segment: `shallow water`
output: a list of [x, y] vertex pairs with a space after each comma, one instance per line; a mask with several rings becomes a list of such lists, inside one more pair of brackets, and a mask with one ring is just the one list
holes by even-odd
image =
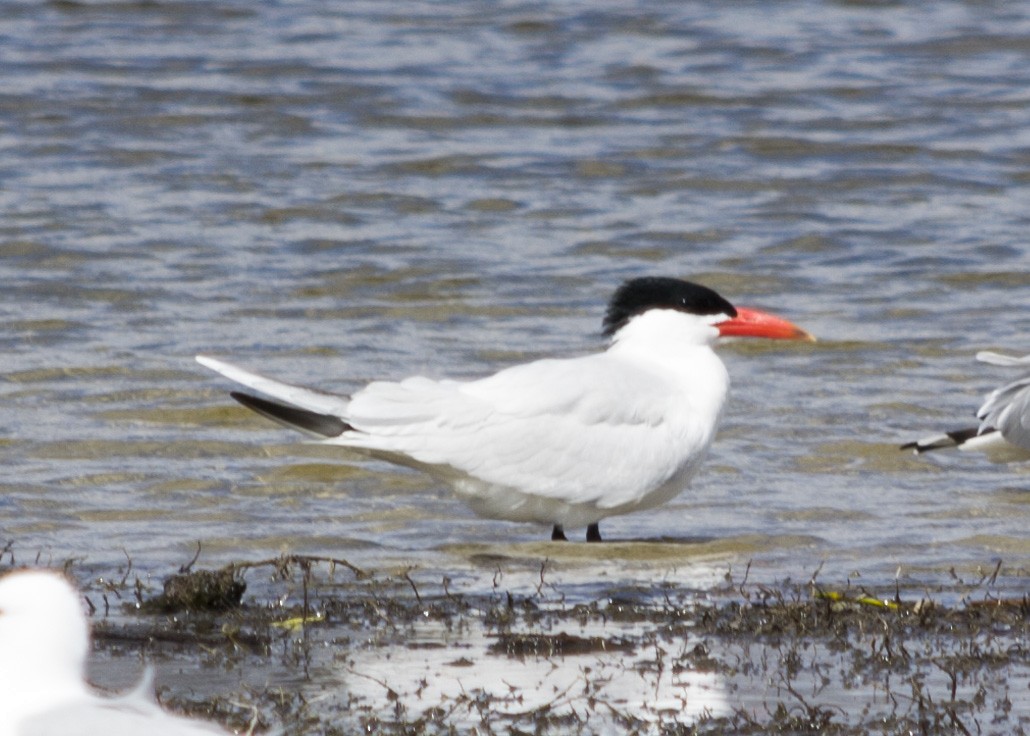
[[[342, 557], [369, 569], [416, 568], [486, 588], [493, 573], [482, 559], [601, 559], [571, 572], [567, 583], [589, 599], [617, 580], [689, 579], [712, 559], [766, 581], [821, 576], [931, 585], [1003, 563], [1000, 584], [1025, 591], [1030, 557], [1030, 474], [975, 457], [912, 457], [897, 444], [969, 421], [983, 394], [1010, 374], [972, 361], [980, 348], [1030, 352], [1026, 334], [1030, 12], [1006, 3], [682, 3], [660, 8], [612, 3], [409, 3], [217, 2], [6, 2], [0, 20], [4, 85], [0, 95], [0, 392], [6, 409], [0, 416], [0, 532], [18, 562], [78, 560], [90, 573], [110, 575], [131, 560], [136, 574], [162, 576], [202, 548], [201, 565], [267, 557], [286, 551]], [[231, 405], [227, 383], [191, 362], [195, 352], [219, 354], [292, 381], [348, 393], [374, 378], [482, 375], [523, 360], [595, 350], [605, 299], [622, 279], [643, 274], [685, 275], [717, 288], [734, 302], [777, 310], [820, 337], [816, 345], [733, 344], [722, 351], [735, 384], [723, 429], [701, 476], [668, 507], [604, 522], [611, 549], [555, 548], [538, 527], [480, 520], [423, 477], [308, 445]]]
[[[751, 582], [749, 570], [728, 571], [719, 564], [692, 564], [687, 575], [650, 574], [628, 562], [640, 583], [608, 581], [604, 596], [587, 601], [572, 580], [578, 563], [549, 561], [533, 571], [526, 562], [493, 555], [490, 593], [482, 594], [482, 580], [433, 580], [419, 569], [367, 576], [323, 563], [276, 562], [272, 599], [250, 590], [244, 607], [214, 616], [196, 612], [162, 616], [105, 615], [100, 620], [99, 648], [91, 674], [96, 681], [126, 688], [139, 675], [141, 653], [157, 667], [162, 696], [169, 703], [246, 730], [254, 724], [282, 726], [286, 734], [334, 732], [603, 734], [828, 732], [844, 734], [938, 732], [1022, 733], [1029, 722], [1026, 601], [1000, 591], [993, 577], [953, 582], [935, 591], [902, 586], [873, 589], [861, 582], [838, 589], [815, 583], [769, 585]], [[93, 601], [117, 592], [132, 598], [124, 586], [112, 580], [87, 592]], [[248, 580], [260, 577], [261, 566], [249, 568]]]

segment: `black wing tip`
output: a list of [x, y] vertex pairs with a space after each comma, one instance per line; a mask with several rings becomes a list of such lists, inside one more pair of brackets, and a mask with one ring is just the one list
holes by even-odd
[[960, 445], [977, 436], [981, 433], [977, 427], [951, 431], [946, 433], [949, 438], [954, 441], [956, 445]]
[[250, 394], [235, 391], [230, 393], [231, 397], [245, 407], [270, 419], [300, 430], [328, 438], [337, 436], [354, 429], [348, 423], [336, 416], [311, 411], [261, 398]]
[[905, 451], [910, 450], [915, 454], [919, 455], [936, 450], [957, 447], [957, 444], [944, 441], [931, 442], [921, 441], [914, 441], [900, 445], [899, 450]]
[[959, 447], [974, 437], [994, 430], [981, 433], [978, 428], [971, 427], [946, 432], [940, 435], [930, 438], [906, 443], [900, 446], [899, 450], [912, 450], [917, 454], [921, 454], [935, 450]]

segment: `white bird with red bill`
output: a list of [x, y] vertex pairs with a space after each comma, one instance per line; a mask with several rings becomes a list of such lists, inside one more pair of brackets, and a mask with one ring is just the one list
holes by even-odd
[[716, 433], [729, 387], [727, 370], [712, 348], [722, 338], [749, 337], [812, 341], [812, 335], [784, 319], [755, 309], [735, 307], [709, 287], [673, 278], [644, 276], [623, 283], [610, 300], [602, 328], [610, 341], [605, 351], [574, 358], [540, 360], [504, 369], [493, 375], [473, 381], [438, 380], [417, 376], [397, 382], [376, 381], [349, 397], [288, 384], [208, 356], [196, 356], [199, 363], [273, 400], [244, 393], [231, 394], [241, 405], [320, 440], [403, 466], [414, 467], [451, 486], [476, 514], [487, 518], [552, 525], [552, 540], [565, 540], [565, 527], [587, 527], [587, 541], [600, 541], [599, 521], [607, 517], [653, 508], [678, 496], [698, 469]]
[[1030, 460], [1030, 355], [1016, 357], [982, 350], [976, 357], [981, 362], [1002, 367], [1022, 369], [1023, 375], [1019, 378], [1003, 385], [988, 394], [975, 416], [981, 421], [977, 427], [967, 427], [935, 435], [902, 445], [902, 449], [912, 449], [918, 454], [938, 449], [955, 448], [964, 451], [983, 451], [992, 462], [1013, 462]]

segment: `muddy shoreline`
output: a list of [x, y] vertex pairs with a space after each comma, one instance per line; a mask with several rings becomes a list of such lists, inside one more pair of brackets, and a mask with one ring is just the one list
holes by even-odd
[[1030, 598], [1019, 592], [1027, 574], [1000, 564], [967, 581], [955, 576], [932, 589], [900, 584], [872, 589], [809, 574], [805, 582], [750, 582], [747, 568], [728, 569], [720, 586], [704, 590], [668, 582], [613, 583], [603, 594], [585, 598], [544, 560], [538, 572], [510, 586], [502, 560], [487, 591], [467, 592], [445, 575], [434, 581], [416, 570], [364, 570], [338, 558], [286, 556], [207, 569], [193, 563], [171, 571], [162, 582], [137, 578], [130, 567], [105, 575], [67, 564], [93, 608], [94, 652], [90, 678], [100, 686], [120, 688], [131, 683], [145, 662], [156, 668], [159, 698], [170, 709], [217, 721], [238, 732], [299, 734], [574, 733], [1024, 733], [1030, 726]]

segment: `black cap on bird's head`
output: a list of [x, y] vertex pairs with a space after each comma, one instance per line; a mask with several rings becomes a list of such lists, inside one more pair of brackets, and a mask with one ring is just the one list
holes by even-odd
[[725, 314], [728, 318], [736, 317], [737, 311], [733, 305], [713, 290], [702, 285], [670, 277], [641, 277], [626, 281], [618, 288], [609, 303], [603, 323], [603, 335], [612, 336], [633, 318], [651, 309], [664, 309], [680, 311], [696, 315], [710, 315]]
[[634, 318], [651, 310], [673, 310], [700, 317], [724, 315], [722, 319], [713, 319], [710, 323], [721, 337], [757, 337], [814, 341], [810, 334], [784, 319], [761, 311], [743, 307], [737, 308], [713, 290], [702, 285], [670, 277], [641, 277], [626, 281], [618, 288], [609, 303], [603, 323], [603, 334], [611, 338]]

